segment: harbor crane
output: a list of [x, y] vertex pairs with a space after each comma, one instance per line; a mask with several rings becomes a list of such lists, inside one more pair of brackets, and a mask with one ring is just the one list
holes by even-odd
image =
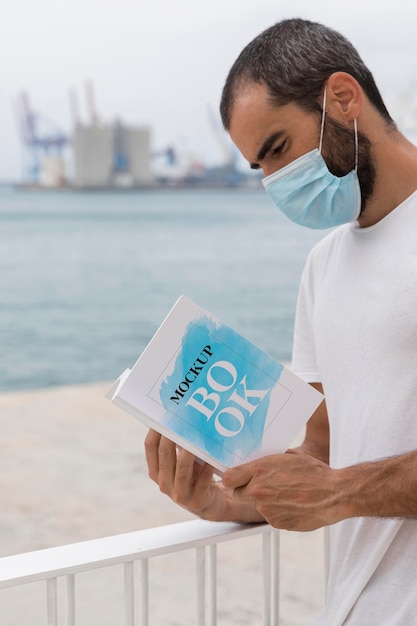
[[22, 92], [15, 100], [14, 105], [16, 120], [21, 140], [25, 150], [24, 176], [27, 181], [33, 184], [38, 184], [40, 175], [42, 159], [46, 156], [53, 154], [60, 158], [64, 149], [70, 142], [69, 136], [64, 133], [52, 122], [44, 116], [33, 110], [30, 104], [29, 98], [27, 92]]

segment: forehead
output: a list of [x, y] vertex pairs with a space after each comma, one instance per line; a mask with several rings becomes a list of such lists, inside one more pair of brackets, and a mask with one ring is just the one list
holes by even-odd
[[294, 103], [278, 106], [271, 103], [265, 86], [258, 84], [250, 84], [239, 93], [233, 106], [229, 131], [230, 137], [244, 157], [250, 162], [254, 162], [259, 150], [267, 138], [276, 133], [290, 134], [294, 136], [303, 134], [309, 126], [317, 128], [317, 121], [314, 114], [303, 109], [298, 105]]

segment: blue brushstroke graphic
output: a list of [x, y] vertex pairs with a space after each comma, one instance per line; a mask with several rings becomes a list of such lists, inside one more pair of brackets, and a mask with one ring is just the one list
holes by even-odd
[[[161, 421], [179, 435], [227, 466], [236, 463], [236, 457], [242, 461], [251, 453], [260, 448], [272, 389], [280, 378], [283, 366], [269, 355], [225, 325], [216, 323], [207, 316], [202, 316], [189, 323], [182, 339], [182, 346], [176, 357], [173, 370], [162, 382], [159, 392], [161, 403], [167, 411]], [[201, 394], [195, 394], [195, 401], [203, 404], [203, 409], [187, 404], [198, 389], [202, 387], [215, 394], [214, 400], [204, 402]], [[188, 376], [189, 380], [196, 378], [190, 385], [182, 385], [183, 397], [175, 392], [199, 357], [206, 364], [196, 363], [201, 369], [196, 377], [195, 371]], [[234, 401], [229, 398], [235, 393], [242, 401]], [[258, 395], [251, 395], [249, 390], [258, 390]], [[204, 353], [205, 346], [211, 347]], [[215, 388], [209, 387], [210, 380]], [[213, 410], [218, 399], [218, 406]], [[172, 401], [173, 396], [178, 402]], [[247, 391], [246, 398], [244, 384]]]

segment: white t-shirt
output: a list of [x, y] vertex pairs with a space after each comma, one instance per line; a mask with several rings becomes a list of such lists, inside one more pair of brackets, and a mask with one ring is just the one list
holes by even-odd
[[[337, 228], [316, 245], [309, 257], [301, 281], [294, 336], [293, 370], [308, 382], [322, 382], [324, 389], [330, 422], [330, 465], [337, 468], [394, 455], [417, 449], [417, 191], [375, 226], [364, 228], [351, 224]], [[417, 624], [417, 520], [352, 518], [333, 525], [330, 530], [330, 559], [326, 609], [316, 626], [405, 626]]]

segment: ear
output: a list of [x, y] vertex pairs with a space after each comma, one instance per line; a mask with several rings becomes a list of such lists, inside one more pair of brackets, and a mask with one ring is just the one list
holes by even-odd
[[350, 74], [343, 72], [334, 72], [328, 79], [326, 84], [327, 88], [326, 99], [326, 108], [330, 115], [338, 121], [346, 123], [351, 122], [359, 117], [363, 102], [363, 94], [362, 89], [357, 81]]

